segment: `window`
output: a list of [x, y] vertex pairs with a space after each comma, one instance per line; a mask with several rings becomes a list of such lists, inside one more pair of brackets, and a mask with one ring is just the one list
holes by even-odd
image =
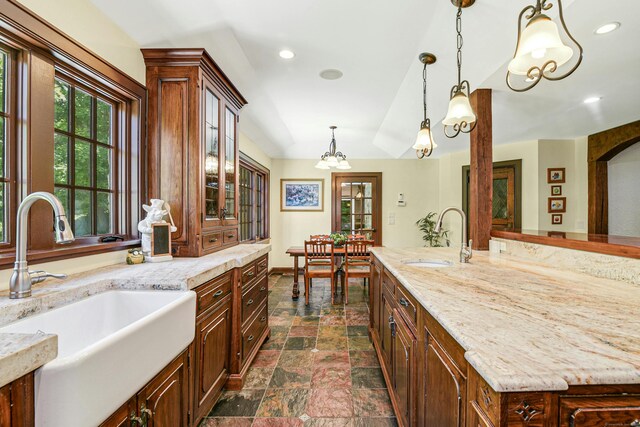
[[116, 175], [114, 169], [114, 140], [115, 132], [114, 117], [115, 103], [75, 84], [56, 78], [54, 89], [55, 115], [54, 122], [54, 173], [55, 193], [64, 205], [74, 233], [78, 237], [109, 234], [114, 233], [114, 179]]
[[240, 153], [240, 175], [239, 180], [240, 184], [239, 205], [240, 240], [244, 242], [251, 241], [258, 241], [269, 237], [268, 220], [268, 192], [269, 170], [242, 153]]
[[11, 170], [10, 166], [11, 154], [10, 146], [11, 138], [11, 130], [13, 127], [12, 113], [11, 109], [10, 84], [12, 74], [12, 60], [10, 51], [7, 49], [0, 48], [0, 243], [5, 243], [10, 240], [9, 231], [7, 228], [10, 209], [10, 202]]

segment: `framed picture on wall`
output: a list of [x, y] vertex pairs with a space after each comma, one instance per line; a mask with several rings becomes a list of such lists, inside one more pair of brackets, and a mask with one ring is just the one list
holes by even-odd
[[566, 197], [551, 197], [549, 198], [548, 199], [548, 212], [551, 213], [562, 213], [566, 212]]
[[551, 188], [551, 195], [554, 196], [561, 196], [562, 194], [562, 186], [560, 185], [552, 185]]
[[565, 183], [566, 178], [565, 175], [565, 168], [548, 168], [547, 171], [547, 177], [548, 183]]
[[324, 210], [324, 205], [323, 201], [324, 195], [324, 179], [281, 179], [281, 211], [313, 211], [320, 212]]
[[552, 214], [552, 224], [555, 225], [561, 225], [562, 223], [563, 215], [561, 214]]

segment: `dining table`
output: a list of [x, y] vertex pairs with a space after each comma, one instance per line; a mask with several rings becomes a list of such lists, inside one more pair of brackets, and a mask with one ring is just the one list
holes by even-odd
[[[301, 266], [299, 262], [299, 258], [302, 257], [304, 261], [305, 253], [304, 246], [292, 246], [287, 249], [286, 253], [294, 259], [293, 275], [294, 277], [293, 281], [292, 296], [292, 300], [298, 300], [300, 295], [299, 284], [299, 280], [300, 270], [303, 270], [304, 265]], [[339, 247], [334, 247], [334, 256], [337, 258], [341, 258], [345, 256], [346, 249], [344, 245]], [[339, 274], [343, 274], [341, 269], [338, 269]], [[329, 254], [328, 250], [326, 253]]]

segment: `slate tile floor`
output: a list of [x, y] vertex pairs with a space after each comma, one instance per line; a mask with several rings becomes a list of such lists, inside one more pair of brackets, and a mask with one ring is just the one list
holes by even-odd
[[377, 357], [368, 336], [368, 294], [361, 280], [355, 280], [350, 284], [348, 305], [341, 304], [340, 293], [332, 306], [329, 281], [318, 279], [314, 280], [309, 306], [305, 306], [303, 294], [298, 301], [292, 301], [291, 294], [293, 276], [289, 275], [275, 275], [270, 277], [269, 320], [272, 330], [271, 339], [264, 344], [250, 368], [244, 388], [240, 391], [225, 391], [207, 418], [202, 421], [199, 427], [225, 426], [246, 427], [384, 427], [397, 425]]

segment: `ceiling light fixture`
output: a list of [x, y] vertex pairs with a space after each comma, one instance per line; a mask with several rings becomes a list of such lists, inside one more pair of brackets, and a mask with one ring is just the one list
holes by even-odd
[[621, 24], [618, 22], [613, 22], [602, 25], [595, 30], [595, 34], [599, 35], [603, 35], [614, 31], [620, 28]]
[[334, 69], [327, 69], [320, 72], [320, 77], [327, 80], [335, 80], [340, 79], [343, 75], [343, 74], [340, 70]]
[[330, 143], [329, 151], [325, 152], [321, 157], [320, 161], [315, 165], [316, 168], [326, 170], [330, 169], [332, 167], [336, 167], [337, 169], [346, 170], [351, 169], [351, 167], [347, 160], [346, 155], [336, 150], [335, 129], [338, 127], [334, 126], [330, 126], [332, 133], [332, 139]]
[[452, 87], [450, 95], [450, 101], [447, 115], [443, 121], [445, 135], [449, 138], [453, 138], [457, 136], [461, 133], [469, 133], [476, 127], [476, 116], [469, 101], [470, 85], [467, 80], [461, 81], [462, 53], [463, 40], [462, 33], [462, 8], [466, 8], [472, 6], [476, 0], [450, 0], [458, 9], [456, 17], [457, 45], [457, 63], [458, 77], [457, 84]]
[[279, 56], [284, 59], [292, 59], [295, 57], [295, 53], [290, 50], [286, 49], [284, 49], [279, 52]]
[[424, 64], [423, 71], [423, 117], [417, 137], [416, 141], [412, 148], [416, 150], [416, 154], [419, 159], [430, 156], [436, 147], [430, 127], [430, 120], [427, 116], [427, 66], [436, 63], [436, 56], [430, 53], [421, 53], [419, 56], [420, 63]]
[[586, 104], [590, 104], [598, 102], [603, 98], [600, 97], [588, 97], [590, 98], [586, 98], [583, 102]]
[[[563, 14], [562, 0], [558, 0], [559, 19], [565, 35], [576, 45], [578, 52], [578, 58], [575, 64], [563, 74], [555, 75], [559, 68], [566, 64], [574, 57], [576, 52], [561, 40], [558, 26], [544, 13], [554, 6], [547, 0], [537, 0], [536, 5], [529, 5], [521, 11], [518, 20], [518, 36], [514, 58], [509, 62], [506, 80], [507, 84], [513, 91], [524, 92], [534, 87], [544, 78], [551, 81], [561, 80], [571, 75], [582, 62], [583, 54], [583, 48], [570, 33], [566, 25]], [[525, 82], [531, 84], [520, 87], [513, 86], [512, 75], [523, 76]], [[528, 21], [522, 31], [523, 17]]]

